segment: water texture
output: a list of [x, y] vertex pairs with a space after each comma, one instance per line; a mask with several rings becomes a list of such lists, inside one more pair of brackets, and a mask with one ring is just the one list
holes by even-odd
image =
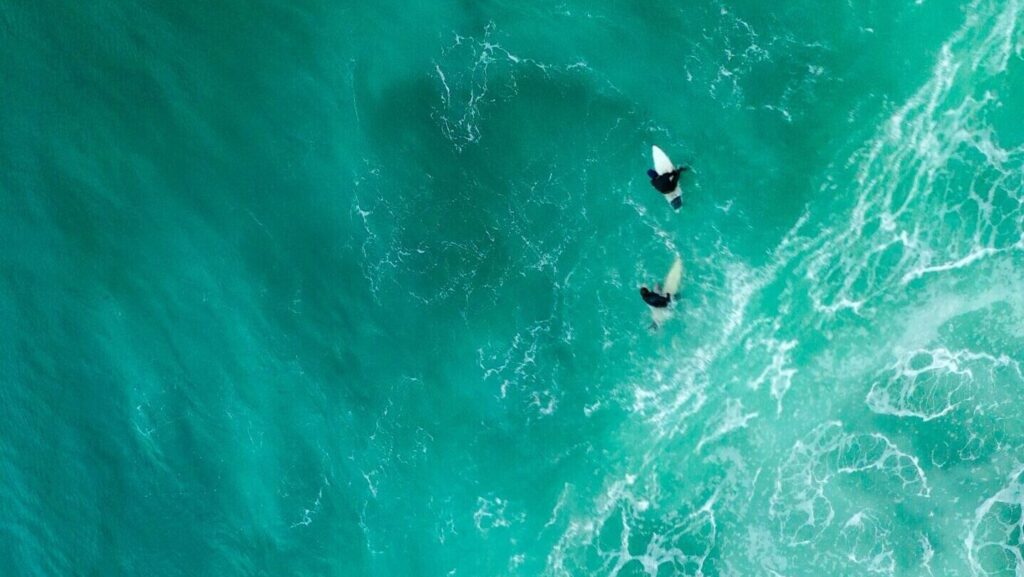
[[[631, 2], [223, 0], [219, 2], [0, 0], [0, 562], [0, 575], [585, 577], [1007, 576], [1024, 574], [1024, 2], [1017, 0]], [[687, 266], [674, 317], [655, 333], [636, 288], [661, 278], [678, 252]], [[645, 180], [652, 143], [694, 168], [683, 177], [684, 207], [675, 214]]]

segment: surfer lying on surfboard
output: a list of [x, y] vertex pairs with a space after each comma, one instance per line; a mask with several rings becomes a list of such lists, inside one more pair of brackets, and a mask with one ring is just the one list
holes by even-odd
[[679, 292], [683, 271], [682, 260], [677, 256], [674, 261], [672, 266], [665, 279], [663, 288], [656, 283], [653, 291], [644, 286], [640, 288], [641, 297], [650, 308], [652, 319], [651, 329], [655, 330], [669, 319], [672, 315], [670, 308], [673, 303], [673, 297]]
[[686, 167], [676, 167], [662, 149], [655, 145], [652, 148], [652, 158], [654, 167], [647, 173], [651, 179], [652, 186], [659, 191], [674, 210], [679, 210], [683, 204], [679, 184], [681, 173], [689, 169]]
[[651, 183], [654, 188], [663, 194], [670, 194], [676, 190], [681, 173], [689, 169], [687, 167], [681, 167], [669, 172], [658, 174], [655, 169], [650, 169], [646, 172], [651, 179]]
[[645, 303], [654, 308], [664, 308], [668, 306], [671, 301], [671, 294], [669, 293], [661, 294], [661, 287], [656, 283], [653, 291], [644, 286], [640, 287], [640, 294]]

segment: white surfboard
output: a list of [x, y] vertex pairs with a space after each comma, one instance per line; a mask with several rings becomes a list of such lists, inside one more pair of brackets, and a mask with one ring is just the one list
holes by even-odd
[[[677, 169], [665, 152], [657, 146], [655, 144], [652, 148], [652, 155], [655, 172], [659, 175], [672, 172]], [[680, 188], [677, 183], [675, 190], [667, 194], [663, 194], [664, 197], [675, 210], [679, 210], [682, 205]]]
[[659, 327], [672, 317], [672, 309], [677, 299], [677, 295], [681, 282], [683, 274], [683, 264], [681, 258], [677, 256], [672, 266], [667, 274], [662, 289], [664, 293], [671, 295], [671, 301], [668, 307], [660, 308], [650, 307], [654, 326]]
[[664, 281], [663, 290], [668, 293], [674, 296], [679, 289], [681, 283], [683, 272], [683, 264], [681, 258], [677, 256]]

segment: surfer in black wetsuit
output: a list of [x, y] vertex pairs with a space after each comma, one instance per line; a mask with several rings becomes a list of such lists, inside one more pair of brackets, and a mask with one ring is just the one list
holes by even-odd
[[671, 294], [667, 293], [663, 295], [660, 292], [660, 288], [656, 283], [654, 292], [652, 291], [645, 286], [640, 287], [640, 294], [645, 303], [654, 308], [664, 308], [668, 307], [671, 301]]
[[651, 183], [654, 188], [663, 194], [669, 194], [676, 190], [681, 173], [689, 169], [687, 167], [680, 167], [670, 172], [664, 173], [659, 175], [656, 171], [652, 169], [648, 170], [647, 174], [651, 179]]

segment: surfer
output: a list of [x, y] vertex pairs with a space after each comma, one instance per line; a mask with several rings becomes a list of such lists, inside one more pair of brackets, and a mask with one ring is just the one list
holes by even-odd
[[669, 172], [658, 174], [656, 170], [650, 168], [647, 173], [651, 180], [651, 183], [654, 188], [663, 194], [670, 194], [676, 190], [682, 172], [688, 170], [688, 167], [680, 167]]
[[671, 294], [669, 293], [661, 294], [661, 289], [659, 285], [655, 284], [654, 291], [650, 290], [647, 286], [642, 286], [640, 289], [641, 296], [645, 303], [654, 308], [664, 308], [668, 307], [671, 301]]
[[683, 265], [680, 257], [676, 256], [673, 264], [666, 277], [663, 285], [655, 284], [654, 290], [650, 290], [646, 285], [641, 286], [640, 293], [643, 300], [649, 307], [652, 319], [651, 330], [656, 330], [671, 317], [671, 308], [673, 304], [673, 298], [679, 291], [683, 273]]

